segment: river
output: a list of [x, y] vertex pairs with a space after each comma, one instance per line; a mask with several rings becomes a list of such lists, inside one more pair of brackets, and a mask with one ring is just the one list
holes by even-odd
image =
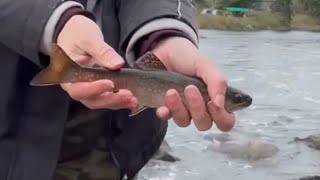
[[236, 32], [205, 30], [200, 30], [200, 50], [211, 58], [225, 77], [230, 85], [239, 88], [253, 96], [253, 104], [247, 109], [236, 113], [237, 121], [233, 130], [228, 133], [231, 138], [240, 141], [256, 138], [266, 140], [278, 146], [280, 152], [271, 160], [262, 160], [258, 162], [252, 162], [241, 159], [231, 158], [223, 154], [205, 149], [213, 142], [204, 139], [205, 135], [211, 133], [221, 133], [215, 127], [206, 132], [198, 132], [193, 124], [186, 128], [179, 128], [171, 121], [166, 139], [175, 153], [182, 160], [174, 163], [151, 161], [141, 172], [139, 179], [158, 180], [226, 180], [256, 180], [290, 180], [310, 175], [320, 175], [320, 152], [314, 151], [303, 144], [291, 143], [294, 137], [304, 137], [314, 133], [320, 133], [320, 33], [298, 32], [274, 32], [270, 31], [252, 32]]

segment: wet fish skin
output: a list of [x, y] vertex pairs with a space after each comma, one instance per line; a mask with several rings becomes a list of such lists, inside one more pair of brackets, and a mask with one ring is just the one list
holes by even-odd
[[[210, 98], [208, 94], [206, 84], [200, 79], [173, 72], [167, 71], [163, 69], [164, 66], [158, 58], [154, 54], [148, 53], [137, 60], [137, 64], [136, 68], [122, 68], [119, 70], [110, 70], [100, 67], [90, 67], [82, 66], [74, 62], [58, 45], [54, 45], [53, 49], [53, 53], [51, 57], [49, 66], [42, 70], [34, 77], [30, 83], [33, 86], [44, 86], [55, 85], [63, 83], [88, 82], [104, 79], [108, 79], [114, 82], [114, 90], [115, 94], [119, 89], [127, 89], [131, 91], [135, 97], [137, 97], [139, 104], [137, 111], [131, 113], [131, 115], [138, 113], [147, 107], [152, 108], [156, 108], [164, 105], [164, 101], [165, 93], [170, 89], [176, 89], [182, 98], [183, 103], [186, 103], [184, 96], [184, 90], [187, 85], [195, 85], [200, 91], [203, 96], [205, 102], [209, 102]], [[228, 86], [227, 89], [225, 103], [225, 109], [229, 112], [233, 112], [250, 106], [252, 102], [252, 98], [247, 94], [235, 88]], [[150, 64], [153, 66], [148, 66]]]

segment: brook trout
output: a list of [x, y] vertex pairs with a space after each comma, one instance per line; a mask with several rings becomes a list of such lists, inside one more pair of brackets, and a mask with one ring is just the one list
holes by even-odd
[[[102, 67], [91, 67], [80, 65], [75, 62], [66, 54], [62, 48], [55, 44], [50, 59], [50, 65], [41, 71], [31, 80], [30, 85], [35, 86], [44, 86], [55, 85], [63, 83], [88, 82], [104, 79], [110, 79], [114, 84], [114, 94], [120, 89], [129, 89], [138, 100], [139, 105], [136, 111], [130, 113], [130, 117], [142, 111], [147, 108], [156, 108], [164, 105], [164, 101], [165, 93], [170, 89], [176, 89], [182, 98], [183, 103], [185, 103], [184, 92], [185, 87], [189, 85], [195, 85], [200, 91], [206, 103], [210, 100], [208, 93], [206, 84], [200, 79], [173, 72], [167, 71], [165, 67], [159, 59], [155, 55], [150, 52], [148, 52], [137, 60], [135, 63], [134, 68], [122, 68], [116, 71], [107, 69]], [[226, 111], [231, 112], [245, 108], [251, 105], [252, 99], [249, 95], [235, 88], [228, 86], [227, 89], [225, 99], [225, 107]]]

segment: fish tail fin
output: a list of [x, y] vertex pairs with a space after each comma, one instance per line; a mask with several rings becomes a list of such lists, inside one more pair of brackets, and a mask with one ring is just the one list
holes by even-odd
[[52, 54], [50, 58], [50, 64], [46, 68], [41, 71], [31, 80], [30, 85], [35, 86], [43, 86], [54, 85], [64, 83], [64, 82], [68, 76], [68, 73], [73, 69], [78, 68], [81, 66], [76, 63], [67, 55], [63, 49], [56, 44], [53, 44], [53, 50]]

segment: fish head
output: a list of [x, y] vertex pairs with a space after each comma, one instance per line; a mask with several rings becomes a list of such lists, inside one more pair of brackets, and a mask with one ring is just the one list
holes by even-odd
[[252, 100], [251, 96], [245, 93], [238, 89], [232, 87], [228, 87], [226, 93], [225, 107], [226, 111], [231, 113], [232, 112], [240, 110], [245, 108], [251, 105], [253, 100]]

